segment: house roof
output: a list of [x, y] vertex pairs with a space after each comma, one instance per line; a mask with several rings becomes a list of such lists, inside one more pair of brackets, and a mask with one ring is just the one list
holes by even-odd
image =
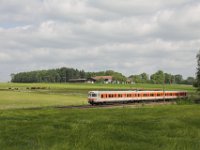
[[111, 76], [96, 76], [91, 78], [94, 78], [92, 79], [98, 80], [102, 79], [107, 80], [105, 79], [109, 80], [112, 80], [113, 77]]

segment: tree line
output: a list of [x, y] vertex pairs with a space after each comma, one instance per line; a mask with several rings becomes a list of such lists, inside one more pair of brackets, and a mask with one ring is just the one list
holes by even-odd
[[68, 79], [84, 78], [87, 76], [85, 72], [82, 70], [79, 71], [78, 69], [68, 68], [64, 67], [62, 68], [56, 69], [42, 70], [26, 72], [22, 72], [15, 74], [11, 74], [11, 82], [22, 83], [36, 83], [45, 82], [56, 83], [60, 82], [60, 83], [64, 82], [68, 82], [70, 80]]
[[138, 75], [132, 75], [128, 78], [130, 78], [136, 83], [146, 83], [161, 84], [165, 83], [166, 84], [184, 84], [193, 85], [195, 82], [195, 78], [193, 77], [188, 77], [187, 79], [183, 79], [183, 76], [179, 74], [174, 75], [167, 73], [165, 73], [161, 70], [159, 70], [153, 74], [149, 76], [147, 73], [143, 73]]
[[96, 76], [112, 76], [114, 81], [125, 83], [129, 80], [129, 82], [134, 83], [146, 83], [161, 84], [165, 83], [166, 84], [190, 84], [192, 85], [195, 81], [196, 80], [192, 77], [188, 77], [187, 79], [183, 79], [183, 76], [179, 74], [175, 75], [169, 74], [170, 73], [165, 73], [161, 70], [160, 70], [149, 76], [147, 73], [143, 73], [138, 75], [132, 75], [128, 77], [128, 78], [121, 73], [111, 70], [96, 72], [85, 72], [84, 70], [80, 70], [71, 68], [61, 67], [63, 68], [44, 70], [33, 71], [27, 72], [22, 72], [14, 74], [11, 74], [11, 82], [22, 83], [39, 83], [43, 82], [54, 83], [62, 83], [69, 82], [70, 78], [71, 79], [90, 78]]

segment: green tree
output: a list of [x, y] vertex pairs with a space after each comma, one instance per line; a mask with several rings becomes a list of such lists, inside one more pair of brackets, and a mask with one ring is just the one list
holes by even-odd
[[164, 76], [165, 84], [172, 84], [172, 81], [173, 75], [166, 73], [164, 73]]
[[135, 83], [148, 83], [149, 81], [149, 75], [147, 73], [143, 73], [138, 75], [133, 75], [129, 76], [129, 79], [133, 80]]
[[189, 77], [186, 79], [187, 83], [187, 84], [192, 85], [194, 84], [195, 80], [195, 78], [193, 77]]
[[133, 80], [133, 82], [137, 83], [141, 83], [142, 82], [141, 77], [140, 75], [131, 75], [129, 78]]
[[152, 74], [150, 78], [152, 83], [157, 84], [163, 84], [164, 80], [164, 72], [161, 70], [157, 71], [156, 73]]
[[197, 90], [200, 91], [200, 49], [197, 55], [196, 54], [197, 62], [197, 67], [196, 78], [196, 82]]
[[182, 75], [178, 74], [174, 76], [175, 78], [175, 83], [177, 84], [181, 84], [183, 80], [183, 79]]
[[147, 73], [144, 73], [140, 74], [140, 75], [142, 82], [143, 83], [147, 83], [149, 81], [149, 77]]

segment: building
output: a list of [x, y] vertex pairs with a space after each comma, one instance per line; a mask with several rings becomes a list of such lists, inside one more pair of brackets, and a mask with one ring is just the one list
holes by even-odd
[[74, 83], [91, 83], [92, 84], [96, 82], [102, 82], [106, 84], [114, 82], [113, 81], [113, 77], [111, 76], [97, 76], [89, 78], [85, 79], [87, 78], [73, 79], [69, 79], [69, 81], [67, 82]]
[[110, 83], [112, 83], [113, 79], [113, 77], [111, 76], [96, 76], [91, 78], [95, 80], [95, 82], [102, 81], [107, 84]]
[[79, 78], [81, 79], [69, 79], [69, 81], [67, 82], [72, 83], [91, 83], [92, 84], [96, 82], [96, 80], [92, 78], [86, 78], [88, 79], [84, 78]]
[[81, 79], [69, 79], [68, 83], [69, 82], [72, 83], [86, 83], [87, 81], [87, 79], [83, 78], [79, 78]]

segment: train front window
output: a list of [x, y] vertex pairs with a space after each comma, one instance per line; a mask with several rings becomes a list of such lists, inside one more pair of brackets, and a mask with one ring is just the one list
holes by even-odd
[[90, 92], [89, 97], [97, 97], [97, 94], [93, 93], [91, 93]]
[[94, 94], [93, 92], [92, 97], [97, 97], [97, 94]]

